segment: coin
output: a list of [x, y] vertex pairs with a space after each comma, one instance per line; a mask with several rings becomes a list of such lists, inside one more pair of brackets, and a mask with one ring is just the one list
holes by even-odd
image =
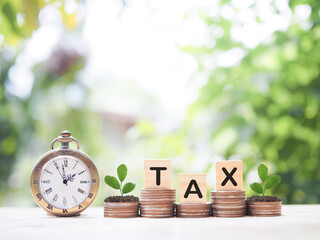
[[218, 217], [242, 217], [246, 215], [247, 211], [247, 206], [245, 194], [245, 191], [211, 191], [210, 194], [210, 199], [212, 203], [212, 208], [213, 216]]
[[248, 204], [248, 215], [251, 216], [263, 216], [267, 217], [272, 216], [281, 216], [282, 207], [282, 203], [281, 201], [271, 202], [253, 202], [249, 201]]
[[137, 201], [133, 202], [104, 202], [104, 217], [123, 218], [139, 217], [138, 216], [139, 206], [139, 202]]
[[245, 191], [212, 191], [211, 190], [210, 195], [219, 196], [226, 196], [224, 195], [228, 196], [233, 195], [231, 196], [238, 195], [245, 195]]
[[176, 215], [177, 217], [190, 218], [209, 217], [210, 217], [211, 213], [211, 204], [209, 203], [200, 203], [188, 204], [185, 203], [181, 204], [176, 204]]
[[174, 207], [176, 196], [176, 190], [174, 189], [142, 189], [140, 192], [140, 213], [141, 217], [156, 218], [174, 217]]

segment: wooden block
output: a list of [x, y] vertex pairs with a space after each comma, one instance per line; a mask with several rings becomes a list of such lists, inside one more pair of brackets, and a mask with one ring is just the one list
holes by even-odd
[[171, 189], [171, 160], [145, 160], [144, 163], [144, 187], [145, 189], [152, 188], [167, 189]]
[[243, 175], [242, 160], [230, 160], [228, 161], [216, 161], [215, 163], [216, 179], [216, 191], [234, 191], [243, 190]]
[[179, 197], [180, 203], [206, 203], [207, 199], [206, 193], [207, 187], [206, 182], [207, 174], [203, 173], [199, 174], [191, 174], [181, 173], [183, 174], [179, 174]]

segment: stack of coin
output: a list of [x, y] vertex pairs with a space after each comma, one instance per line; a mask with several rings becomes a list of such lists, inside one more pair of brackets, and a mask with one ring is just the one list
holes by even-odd
[[139, 201], [136, 201], [132, 202], [104, 202], [104, 217], [123, 218], [127, 218], [138, 217], [139, 203]]
[[141, 217], [158, 218], [162, 218], [173, 217], [174, 215], [174, 207], [176, 196], [176, 190], [174, 189], [142, 189], [140, 193], [140, 213]]
[[248, 215], [251, 216], [261, 216], [265, 217], [272, 216], [281, 216], [281, 206], [282, 202], [281, 201], [271, 202], [256, 202], [248, 201]]
[[211, 191], [210, 194], [210, 199], [212, 203], [213, 215], [213, 216], [218, 217], [241, 217], [245, 216], [247, 212], [246, 203], [245, 191]]
[[210, 217], [211, 213], [211, 204], [209, 203], [184, 203], [180, 204], [176, 204], [176, 215], [177, 217], [190, 218], [195, 218]]

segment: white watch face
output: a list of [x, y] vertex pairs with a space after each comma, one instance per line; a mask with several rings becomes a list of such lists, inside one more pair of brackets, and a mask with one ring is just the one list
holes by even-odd
[[81, 204], [87, 198], [90, 193], [91, 187], [91, 177], [90, 172], [86, 165], [80, 160], [74, 157], [70, 156], [60, 156], [52, 159], [46, 163], [43, 167], [39, 176], [39, 191], [47, 203], [48, 203], [54, 207], [62, 209], [68, 209], [73, 208]]

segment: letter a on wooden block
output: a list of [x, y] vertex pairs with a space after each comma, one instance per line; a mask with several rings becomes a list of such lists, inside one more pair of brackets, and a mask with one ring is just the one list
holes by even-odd
[[206, 180], [207, 174], [189, 174], [181, 173], [183, 174], [179, 174], [179, 197], [180, 203], [206, 203], [207, 199], [206, 194]]
[[216, 161], [215, 163], [216, 179], [216, 191], [239, 191], [243, 190], [243, 175], [242, 160], [231, 160], [229, 161]]
[[145, 189], [152, 188], [171, 189], [171, 160], [145, 160], [144, 163], [144, 187]]

